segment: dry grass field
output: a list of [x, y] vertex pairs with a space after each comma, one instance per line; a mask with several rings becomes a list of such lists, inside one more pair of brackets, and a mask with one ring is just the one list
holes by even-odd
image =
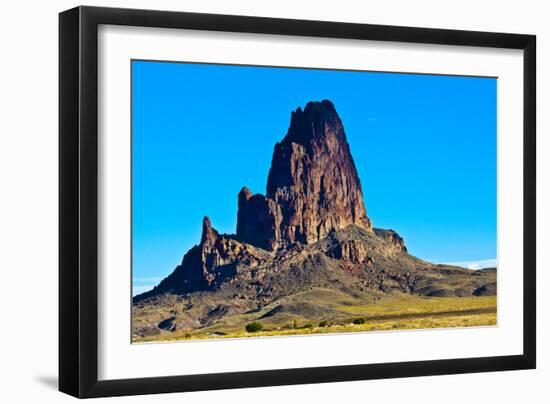
[[[299, 293], [287, 298], [273, 307], [268, 306], [260, 312], [247, 313], [224, 317], [219, 321], [205, 327], [192, 330], [163, 331], [159, 334], [143, 337], [134, 337], [134, 342], [165, 341], [225, 338], [243, 338], [265, 336], [286, 336], [331, 333], [421, 329], [485, 326], [495, 326], [497, 322], [496, 296], [440, 297], [425, 297], [402, 293], [380, 294], [374, 292], [354, 297], [332, 290], [326, 290], [318, 288]], [[144, 321], [144, 313], [134, 309], [134, 321]], [[292, 308], [294, 304], [299, 304], [298, 310], [274, 310], [277, 306]], [[308, 310], [309, 307], [324, 307], [326, 310]]]

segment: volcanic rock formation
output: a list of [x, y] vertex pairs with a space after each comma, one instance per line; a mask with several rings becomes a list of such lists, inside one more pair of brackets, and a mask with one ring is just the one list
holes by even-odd
[[356, 224], [368, 230], [372, 230], [371, 223], [367, 216], [360, 182], [341, 121], [332, 103], [327, 100], [320, 102], [309, 102], [304, 109], [298, 108], [292, 115], [289, 129], [283, 140], [275, 145], [267, 183], [267, 192], [265, 196], [258, 194], [254, 195], [245, 187], [240, 191], [237, 231], [237, 237], [246, 242], [268, 250], [275, 250], [287, 247], [295, 243], [309, 244], [323, 238], [331, 232], [351, 224]]
[[[357, 225], [369, 232], [374, 231], [367, 216], [360, 182], [341, 121], [331, 101], [325, 100], [321, 102], [309, 102], [303, 110], [299, 108], [292, 113], [289, 129], [283, 140], [275, 145], [271, 168], [268, 175], [266, 196], [253, 193], [244, 186], [238, 195], [238, 218], [236, 235], [220, 235], [212, 226], [208, 216], [203, 219], [203, 230], [200, 244], [192, 248], [172, 274], [151, 291], [140, 295], [139, 299], [166, 292], [185, 293], [209, 289], [234, 275], [237, 264], [252, 266], [268, 258], [262, 250], [281, 251], [297, 244], [306, 245], [321, 240], [331, 232], [352, 224]], [[348, 252], [350, 247], [342, 247]]]
[[[368, 290], [385, 293], [393, 290], [427, 296], [458, 296], [496, 294], [496, 272], [487, 271], [478, 273], [451, 266], [431, 264], [408, 254], [404, 241], [394, 230], [373, 229], [366, 212], [361, 185], [342, 123], [332, 103], [326, 100], [321, 102], [311, 102], [293, 112], [286, 136], [275, 146], [265, 194], [254, 194], [245, 186], [238, 195], [238, 218], [236, 235], [219, 234], [212, 226], [208, 217], [204, 217], [201, 241], [186, 253], [180, 265], [154, 289], [134, 297], [134, 304], [145, 305], [168, 296], [178, 296], [189, 300], [189, 309], [175, 321], [162, 325], [181, 328], [201, 326], [231, 313], [241, 313], [261, 308], [306, 289], [319, 288], [342, 291], [347, 294]], [[210, 307], [216, 299], [220, 302], [216, 307]], [[328, 308], [311, 308], [319, 312]], [[286, 310], [280, 309], [281, 316]]]

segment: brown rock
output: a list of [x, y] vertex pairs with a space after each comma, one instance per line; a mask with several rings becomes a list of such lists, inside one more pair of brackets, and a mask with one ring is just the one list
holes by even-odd
[[237, 236], [244, 241], [264, 249], [273, 250], [277, 248], [277, 240], [280, 240], [280, 227], [282, 219], [281, 207], [275, 201], [260, 194], [253, 195], [248, 188], [244, 187], [239, 194], [238, 199], [238, 207]]
[[221, 235], [212, 227], [210, 219], [205, 216], [203, 220], [202, 234], [200, 244], [193, 247], [186, 253], [180, 265], [154, 289], [141, 295], [140, 299], [168, 292], [182, 294], [196, 291], [213, 289], [222, 282], [234, 276], [236, 271], [236, 264], [242, 264], [253, 268], [262, 259], [254, 247], [244, 244], [230, 236]]
[[403, 239], [398, 233], [393, 230], [380, 229], [376, 228], [374, 230], [375, 234], [386, 241], [389, 246], [396, 251], [400, 251], [407, 252], [407, 248], [406, 247]]
[[356, 224], [370, 231], [372, 227], [366, 213], [360, 182], [341, 121], [332, 103], [327, 100], [320, 102], [309, 102], [303, 111], [300, 107], [292, 113], [290, 126], [284, 139], [275, 145], [272, 161], [267, 183], [267, 195], [254, 195], [245, 187], [239, 195], [239, 209], [237, 231], [237, 236], [247, 242], [269, 250], [285, 248], [295, 243], [310, 244], [323, 238], [331, 232], [351, 224]]
[[328, 255], [333, 258], [345, 261], [349, 261], [355, 263], [362, 263], [367, 261], [367, 258], [372, 263], [373, 259], [367, 256], [367, 252], [365, 244], [358, 240], [346, 240], [340, 242], [334, 246], [329, 250]]

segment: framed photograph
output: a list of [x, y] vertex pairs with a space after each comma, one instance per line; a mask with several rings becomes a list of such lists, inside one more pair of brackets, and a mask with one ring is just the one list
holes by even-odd
[[536, 362], [535, 213], [535, 36], [527, 35], [173, 12], [80, 7], [60, 13], [60, 257], [59, 390], [79, 398], [464, 373], [534, 368]]

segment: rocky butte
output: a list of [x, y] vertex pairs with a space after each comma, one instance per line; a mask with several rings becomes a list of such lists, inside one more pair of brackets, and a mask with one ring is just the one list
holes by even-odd
[[253, 195], [245, 186], [239, 194], [237, 237], [244, 241], [268, 250], [276, 250], [287, 247], [295, 243], [310, 244], [323, 238], [333, 231], [354, 223], [371, 232], [371, 223], [367, 216], [360, 182], [341, 121], [332, 103], [326, 100], [319, 103], [309, 102], [303, 111], [300, 107], [293, 112], [288, 133], [281, 142], [276, 144], [268, 177], [266, 197], [260, 194]]
[[[367, 214], [361, 184], [342, 122], [332, 102], [325, 100], [320, 102], [309, 102], [302, 111], [300, 107], [292, 113], [288, 130], [283, 139], [275, 145], [265, 194], [254, 193], [244, 186], [238, 195], [237, 229], [235, 234], [220, 234], [213, 227], [208, 217], [204, 218], [201, 242], [189, 250], [172, 273], [153, 289], [133, 298], [134, 307], [143, 307], [151, 303], [170, 308], [169, 296], [187, 302], [187, 309], [162, 323], [171, 329], [191, 329], [208, 326], [222, 318], [274, 306], [277, 311], [269, 316], [282, 316], [307, 311], [330, 314], [328, 307], [297, 301], [298, 307], [284, 302], [302, 291], [320, 288], [351, 294], [369, 290], [384, 293], [396, 291], [425, 296], [462, 296], [496, 294], [496, 272], [492, 270], [474, 272], [456, 267], [432, 264], [408, 254], [404, 241], [394, 230], [374, 229]], [[144, 322], [133, 331], [139, 336], [152, 332]]]

